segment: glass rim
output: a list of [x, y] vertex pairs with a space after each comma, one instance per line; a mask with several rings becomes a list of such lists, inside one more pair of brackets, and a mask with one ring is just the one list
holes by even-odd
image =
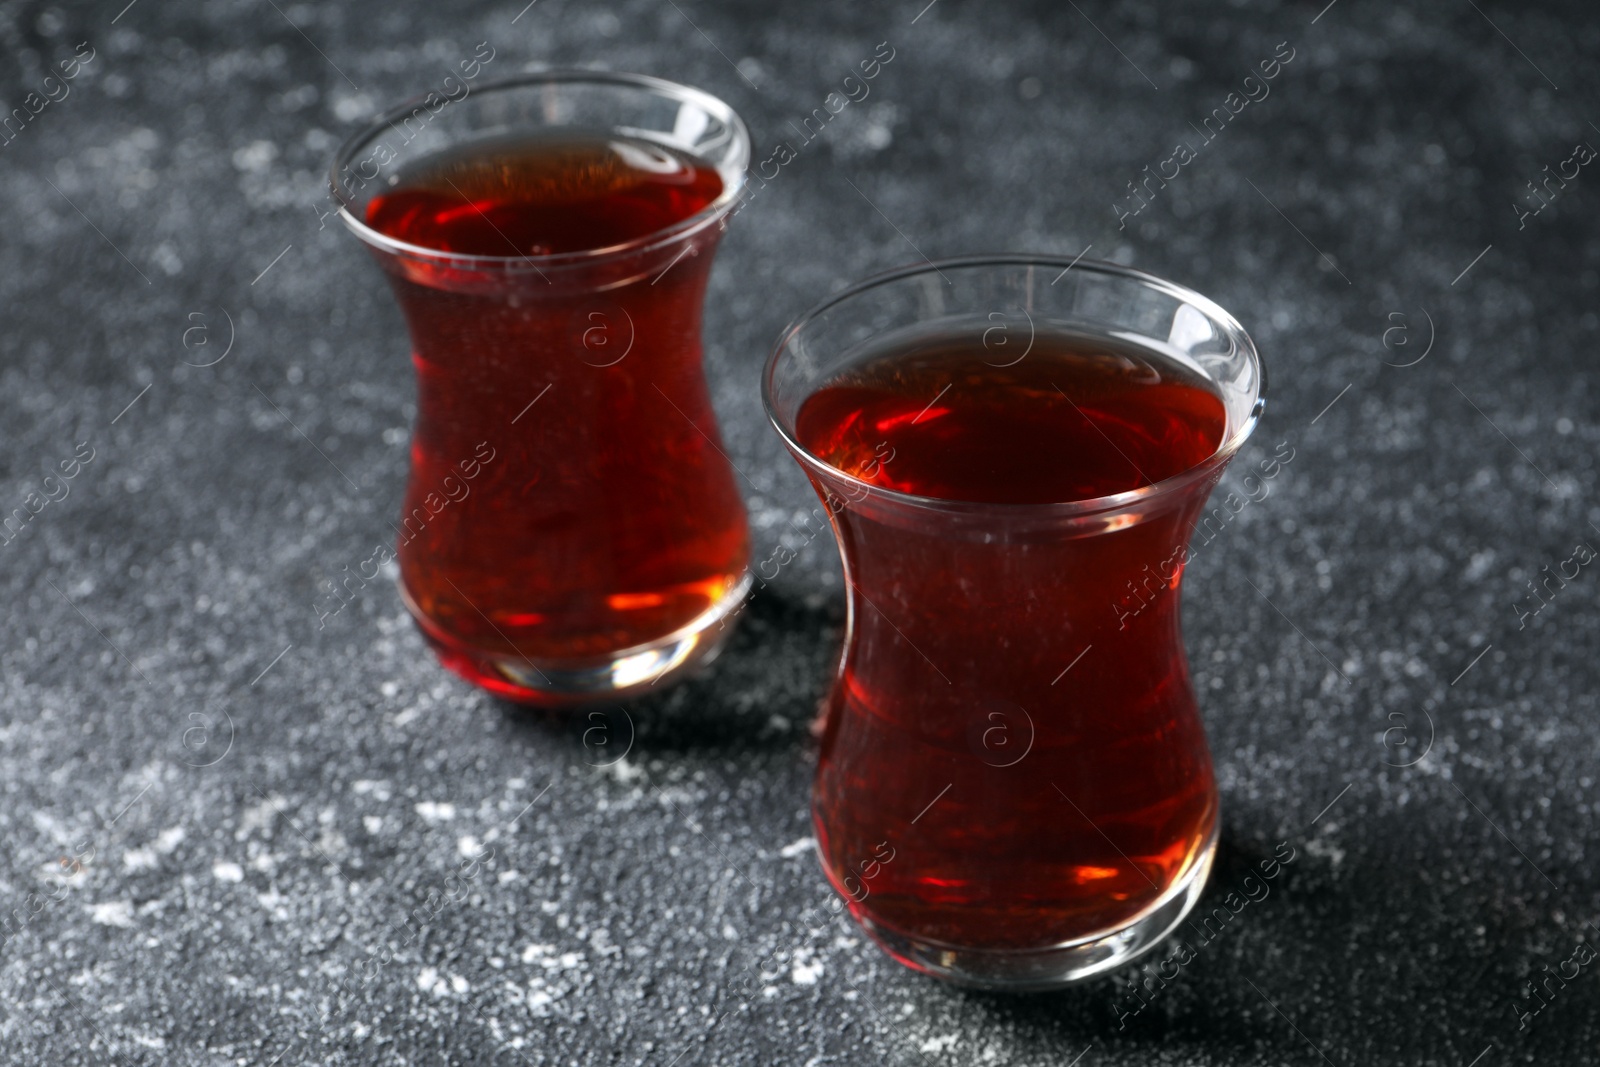
[[356, 197], [341, 181], [341, 173], [362, 149], [399, 119], [412, 115], [433, 93], [420, 93], [383, 112], [348, 137], [335, 152], [328, 173], [328, 191], [338, 206], [337, 215], [358, 238], [380, 250], [471, 268], [502, 269], [524, 266], [536, 270], [588, 264], [648, 250], [689, 237], [726, 215], [745, 188], [751, 142], [747, 127], [734, 109], [720, 98], [691, 86], [648, 75], [577, 68], [554, 68], [487, 81], [466, 96], [547, 84], [566, 85], [588, 83], [646, 90], [699, 106], [730, 128], [734, 149], [728, 161], [715, 167], [724, 184], [720, 195], [694, 215], [631, 240], [600, 248], [541, 255], [490, 255], [457, 253], [399, 240], [369, 226], [348, 209]]
[[[785, 328], [764, 367], [761, 385], [762, 404], [768, 418], [792, 453], [808, 468], [866, 494], [918, 508], [961, 513], [995, 513], [1065, 518], [1127, 509], [1185, 490], [1218, 470], [1236, 454], [1261, 420], [1266, 400], [1266, 370], [1252, 339], [1233, 315], [1200, 293], [1152, 274], [1108, 261], [1042, 254], [1002, 253], [957, 256], [919, 262], [867, 276], [809, 308]], [[992, 503], [913, 494], [867, 482], [824, 461], [801, 444], [777, 412], [773, 396], [773, 385], [780, 362], [801, 330], [830, 309], [880, 287], [909, 278], [952, 270], [1008, 266], [1034, 266], [1078, 270], [1140, 282], [1193, 306], [1221, 325], [1254, 369], [1257, 385], [1249, 412], [1204, 460], [1178, 473], [1131, 490], [1079, 500], [1038, 503]]]

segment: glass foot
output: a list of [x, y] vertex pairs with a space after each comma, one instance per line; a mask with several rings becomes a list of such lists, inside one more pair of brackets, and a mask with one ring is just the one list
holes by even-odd
[[748, 594], [753, 578], [748, 573], [721, 601], [675, 632], [652, 642], [620, 650], [602, 659], [581, 661], [540, 661], [502, 656], [461, 646], [438, 631], [417, 608], [401, 582], [400, 594], [415, 621], [442, 664], [449, 670], [504, 699], [537, 706], [554, 707], [626, 700], [664, 687], [672, 681], [710, 663], [718, 655], [735, 627], [729, 619]]
[[863, 915], [856, 916], [858, 922], [892, 957], [915, 970], [967, 987], [998, 991], [1039, 991], [1063, 987], [1127, 964], [1158, 945], [1191, 911], [1204, 889], [1213, 860], [1218, 834], [1214, 827], [1211, 837], [1189, 872], [1151, 907], [1122, 927], [1065, 944], [1025, 950], [995, 950], [948, 945], [909, 936], [887, 928]]

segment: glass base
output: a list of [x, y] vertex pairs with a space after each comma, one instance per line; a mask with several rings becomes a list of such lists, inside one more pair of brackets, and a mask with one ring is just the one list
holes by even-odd
[[1042, 991], [1063, 987], [1127, 964], [1157, 946], [1188, 915], [1204, 890], [1216, 849], [1218, 834], [1216, 827], [1190, 871], [1151, 907], [1120, 928], [1064, 944], [1025, 950], [997, 950], [954, 946], [913, 937], [888, 928], [861, 914], [856, 920], [896, 960], [916, 970], [966, 987], [996, 991]]
[[402, 582], [398, 583], [402, 600], [442, 664], [456, 674], [504, 699], [535, 706], [556, 707], [624, 700], [643, 695], [714, 661], [735, 627], [726, 621], [748, 594], [753, 582], [748, 572], [723, 599], [679, 630], [654, 641], [624, 649], [602, 658], [579, 661], [534, 660], [500, 655], [467, 647], [439, 631], [417, 607]]

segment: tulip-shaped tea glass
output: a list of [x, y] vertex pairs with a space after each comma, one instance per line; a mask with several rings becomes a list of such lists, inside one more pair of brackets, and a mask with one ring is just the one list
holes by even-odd
[[848, 635], [825, 715], [812, 807], [823, 866], [857, 921], [903, 964], [969, 985], [1007, 989], [1048, 988], [1109, 969], [1151, 948], [1181, 920], [1201, 893], [1217, 840], [1218, 796], [1179, 629], [1179, 590], [1191, 528], [1214, 484], [1260, 418], [1263, 373], [1251, 340], [1232, 317], [1205, 297], [1143, 273], [1106, 263], [1004, 255], [923, 264], [858, 284], [811, 311], [786, 333], [767, 365], [763, 395], [770, 416], [831, 513], [848, 587]]
[[434, 93], [381, 117], [340, 149], [331, 175], [342, 219], [368, 246], [390, 281], [408, 323], [419, 390], [409, 483], [397, 532], [402, 595], [444, 665], [498, 694], [538, 705], [634, 694], [712, 656], [731, 628], [719, 624], [748, 589], [748, 529], [733, 469], [723, 453], [701, 364], [701, 307], [715, 246], [741, 189], [750, 148], [744, 126], [729, 106], [697, 90], [651, 78], [598, 72], [551, 72], [475, 87], [456, 78], [453, 96]]

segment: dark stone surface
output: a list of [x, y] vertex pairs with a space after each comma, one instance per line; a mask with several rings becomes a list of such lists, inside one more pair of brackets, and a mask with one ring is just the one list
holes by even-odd
[[[14, 108], [83, 40], [96, 58], [0, 149], [0, 490], [7, 515], [83, 442], [95, 457], [0, 553], [6, 607], [0, 640], [1, 1044], [7, 1063], [158, 1064], [1064, 1064], [1589, 1063], [1600, 1034], [1600, 976], [1592, 964], [1519, 1028], [1525, 981], [1596, 940], [1597, 599], [1592, 565], [1519, 630], [1526, 581], [1600, 539], [1596, 486], [1597, 205], [1593, 166], [1519, 229], [1524, 184], [1600, 137], [1593, 81], [1600, 26], [1591, 4], [1311, 2], [1156, 3], [844, 3], [578, 2], [288, 4], [287, 0], [0, 3], [0, 91]], [[976, 996], [904, 972], [836, 917], [806, 838], [811, 716], [840, 635], [842, 589], [831, 545], [805, 543], [709, 677], [629, 709], [637, 735], [625, 761], [606, 767], [585, 721], [514, 713], [439, 670], [386, 582], [318, 630], [317, 582], [384, 543], [404, 477], [412, 388], [399, 312], [356, 240], [317, 218], [324, 161], [370, 110], [433, 86], [483, 39], [497, 50], [494, 75], [542, 64], [603, 64], [705, 85], [744, 113], [762, 156], [884, 40], [896, 51], [865, 102], [849, 107], [734, 224], [717, 263], [707, 317], [708, 363], [731, 454], [757, 485], [748, 502], [763, 555], [814, 500], [759, 413], [756, 371], [785, 320], [848, 280], [910, 259], [1002, 248], [1112, 257], [1198, 287], [1240, 316], [1270, 363], [1270, 404], [1245, 460], [1288, 442], [1295, 460], [1192, 566], [1185, 599], [1189, 649], [1225, 797], [1224, 847], [1207, 907], [1283, 840], [1298, 850], [1286, 874], [1133, 1017], [1125, 978], [1045, 997]], [[1283, 41], [1295, 52], [1283, 73], [1119, 233], [1114, 205]], [[1398, 714], [1428, 757], [1384, 746]]]

